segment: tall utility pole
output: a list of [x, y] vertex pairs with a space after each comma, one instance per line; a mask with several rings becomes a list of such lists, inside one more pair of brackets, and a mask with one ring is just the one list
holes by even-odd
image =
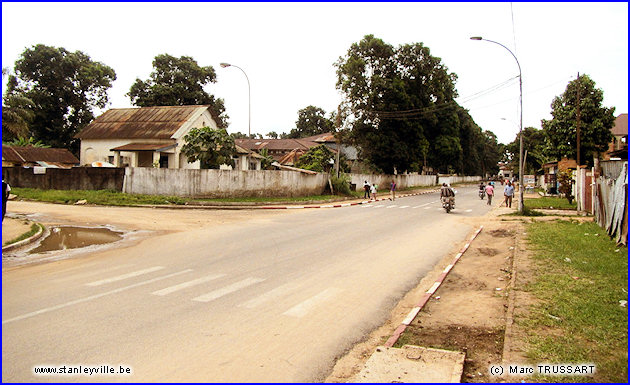
[[577, 109], [576, 113], [577, 117], [576, 125], [577, 137], [577, 158], [576, 160], [578, 171], [580, 167], [580, 120], [581, 122], [580, 113], [580, 76], [578, 71], [577, 78]]

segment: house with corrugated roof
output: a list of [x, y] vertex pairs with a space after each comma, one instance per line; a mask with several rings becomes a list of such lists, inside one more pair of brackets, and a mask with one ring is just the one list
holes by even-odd
[[[187, 157], [180, 151], [185, 142], [184, 138], [191, 129], [205, 127], [218, 128], [212, 117], [208, 105], [193, 105], [191, 106], [165, 106], [110, 109], [98, 117], [74, 137], [81, 139], [80, 160], [82, 165], [90, 165], [94, 162], [108, 162], [118, 167], [151, 167], [185, 169], [200, 169], [200, 161], [189, 163]], [[236, 170], [260, 169], [260, 157], [244, 148], [237, 146], [237, 152], [234, 156]]]
[[607, 152], [603, 154], [603, 160], [618, 159], [627, 159], [628, 139], [628, 116], [627, 112], [622, 114], [618, 115], [611, 130], [613, 137], [613, 139], [609, 145], [609, 148]]
[[2, 167], [41, 167], [64, 168], [69, 168], [79, 165], [79, 161], [69, 150], [60, 148], [44, 148], [29, 146], [12, 146], [2, 145]]

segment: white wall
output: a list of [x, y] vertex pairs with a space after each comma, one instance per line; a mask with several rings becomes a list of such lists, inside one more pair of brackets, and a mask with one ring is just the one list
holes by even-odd
[[394, 175], [376, 174], [348, 174], [351, 178], [351, 183], [356, 184], [356, 189], [360, 191], [363, 189], [364, 182], [367, 181], [371, 185], [375, 183], [377, 184], [379, 189], [385, 188], [389, 188], [393, 178], [396, 182], [398, 190], [399, 189], [418, 186], [436, 186], [436, 175], [405, 174]]
[[206, 197], [211, 198], [257, 196], [297, 196], [318, 195], [323, 193], [328, 183], [328, 174], [319, 173], [315, 175], [311, 175], [298, 172], [269, 170], [255, 171], [221, 170], [195, 170], [173, 169], [137, 168], [126, 168], [123, 192], [136, 194], [169, 195], [188, 197]]

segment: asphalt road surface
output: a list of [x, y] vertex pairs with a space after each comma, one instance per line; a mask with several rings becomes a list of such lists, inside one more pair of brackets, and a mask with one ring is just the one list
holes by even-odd
[[[107, 381], [296, 382], [323, 381], [338, 357], [386, 320], [395, 304], [429, 272], [433, 266], [473, 231], [475, 217], [482, 216], [491, 208], [478, 198], [476, 186], [459, 188], [455, 210], [448, 215], [441, 207], [437, 193], [340, 208], [237, 212], [241, 219], [212, 226], [195, 225], [194, 221], [175, 232], [157, 233], [119, 247], [58, 261], [3, 269], [2, 292], [2, 382], [29, 381]], [[89, 219], [94, 223], [108, 223], [108, 217], [124, 217], [128, 223], [155, 215], [155, 222], [170, 223], [169, 215], [186, 216], [182, 210], [70, 207], [67, 212], [98, 211], [99, 220]], [[41, 367], [78, 371], [83, 374], [34, 374]], [[188, 211], [190, 217], [220, 215], [215, 211]]]

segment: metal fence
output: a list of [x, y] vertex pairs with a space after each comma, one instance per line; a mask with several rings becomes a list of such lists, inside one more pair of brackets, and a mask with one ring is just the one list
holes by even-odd
[[[598, 224], [618, 243], [626, 245], [628, 236], [627, 229], [627, 207], [628, 169], [627, 162], [620, 162], [606, 162], [606, 168], [603, 167], [603, 174], [595, 181], [594, 212], [595, 218]], [[618, 170], [616, 176], [613, 170]]]

